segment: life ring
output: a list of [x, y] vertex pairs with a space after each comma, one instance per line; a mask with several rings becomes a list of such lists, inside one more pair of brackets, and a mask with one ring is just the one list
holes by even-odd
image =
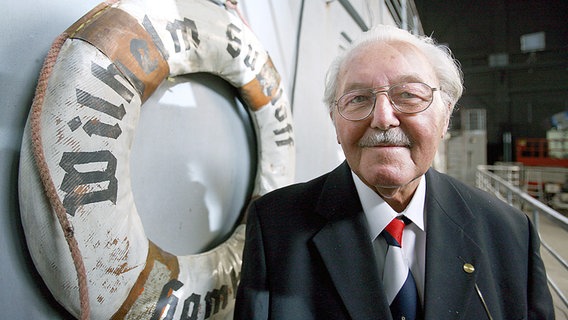
[[258, 164], [253, 196], [257, 196], [292, 182], [295, 162], [294, 139], [290, 107], [279, 76], [258, 40], [242, 21], [226, 9], [208, 0], [123, 0], [100, 4], [75, 23], [56, 40], [44, 64], [22, 141], [19, 177], [20, 211], [26, 239], [34, 265], [54, 297], [74, 316], [97, 319], [141, 318], [164, 319], [220, 319], [232, 313], [241, 264], [245, 225], [239, 225], [228, 240], [207, 253], [175, 257], [147, 239], [134, 202], [130, 186], [129, 157], [141, 105], [167, 77], [204, 71], [220, 76], [237, 88], [251, 115], [257, 136]]

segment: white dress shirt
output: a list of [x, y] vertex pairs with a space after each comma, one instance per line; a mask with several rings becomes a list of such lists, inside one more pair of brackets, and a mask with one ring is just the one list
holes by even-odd
[[388, 224], [397, 216], [403, 215], [410, 219], [413, 223], [405, 227], [402, 240], [403, 244], [402, 248], [415, 280], [420, 297], [423, 305], [425, 268], [426, 232], [424, 202], [425, 204], [426, 179], [422, 176], [416, 191], [407, 208], [403, 211], [398, 213], [393, 209], [372, 189], [363, 183], [357, 175], [352, 172], [353, 179], [368, 223], [370, 233], [371, 241], [374, 241]]

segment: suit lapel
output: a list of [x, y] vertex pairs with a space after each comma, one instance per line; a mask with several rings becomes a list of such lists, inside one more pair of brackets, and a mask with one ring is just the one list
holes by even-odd
[[314, 236], [313, 241], [318, 250], [336, 288], [343, 301], [346, 308], [353, 319], [390, 319], [390, 311], [377, 272], [377, 267], [373, 249], [368, 233], [366, 220], [361, 207], [351, 175], [349, 167], [345, 163], [330, 174], [324, 188], [316, 210], [328, 219], [328, 223]]
[[427, 222], [425, 291], [425, 319], [461, 319], [471, 299], [476, 297], [475, 288], [476, 270], [472, 271], [470, 265], [474, 267], [480, 264], [481, 250], [475, 241], [468, 232], [468, 226], [475, 217], [463, 199], [460, 193], [448, 181], [440, 182], [446, 178], [431, 170], [427, 174], [426, 208]]

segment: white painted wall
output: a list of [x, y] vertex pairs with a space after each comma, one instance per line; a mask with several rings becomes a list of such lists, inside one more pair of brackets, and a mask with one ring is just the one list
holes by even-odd
[[[44, 57], [54, 39], [81, 16], [101, 1], [97, 0], [72, 1], [68, 0], [39, 1], [21, 0], [4, 6], [0, 27], [0, 111], [0, 253], [0, 302], [3, 319], [62, 319], [70, 317], [52, 297], [35, 270], [27, 249], [20, 219], [17, 185], [19, 154], [23, 129], [34, 94], [35, 86]], [[179, 130], [170, 133], [168, 146], [160, 145], [160, 139], [140, 136], [145, 148], [135, 146], [134, 159], [141, 162], [132, 170], [138, 170], [140, 181], [135, 182], [141, 208], [141, 215], [149, 236], [166, 249], [197, 252], [217, 241], [220, 233], [227, 232], [237, 218], [236, 213], [243, 202], [251, 182], [250, 128], [246, 128], [237, 111], [227, 115], [222, 108], [233, 108], [234, 104], [225, 83], [216, 80], [189, 77], [179, 80], [179, 86], [189, 86], [196, 100], [191, 111], [200, 112], [199, 119], [180, 117], [180, 121], [193, 121], [215, 123], [217, 118], [226, 126], [214, 128], [221, 135], [215, 137], [217, 144], [211, 143], [178, 141], [187, 151], [179, 157], [195, 159], [199, 165], [202, 182], [196, 187], [195, 181], [180, 181], [170, 177], [179, 187], [172, 199], [171, 207], [153, 203], [143, 204], [152, 193], [164, 192], [163, 182], [154, 184], [152, 176], [144, 174], [146, 170], [153, 170], [153, 175], [168, 177], [167, 167], [156, 168], [155, 163], [164, 163], [167, 149], [175, 149], [171, 143], [181, 135]], [[354, 38], [360, 30], [337, 0], [241, 0], [239, 6], [255, 32], [270, 54], [284, 82], [292, 101], [297, 150], [296, 181], [305, 181], [330, 170], [343, 160], [327, 110], [322, 102], [325, 72], [331, 60], [347, 41], [340, 32]], [[351, 0], [352, 4], [359, 12], [368, 25], [393, 22], [380, 0]], [[174, 121], [177, 115], [147, 112], [142, 118], [140, 126], [149, 126]], [[169, 105], [161, 99], [176, 98], [176, 94], [169, 91], [174, 85], [160, 88], [150, 102], [163, 107]], [[183, 138], [194, 136], [202, 141], [211, 141], [199, 135], [203, 128], [194, 123]], [[229, 174], [238, 181], [229, 188], [218, 178]], [[213, 161], [216, 171], [206, 169], [208, 157], [215, 157], [217, 161]], [[233, 144], [234, 149], [227, 148], [220, 153], [217, 146], [224, 143]], [[202, 208], [209, 216], [203, 220], [198, 215]], [[153, 212], [161, 208], [165, 211], [156, 216]], [[190, 208], [192, 213], [183, 212], [181, 208]], [[177, 233], [176, 237], [171, 236], [173, 228]], [[218, 221], [226, 221], [222, 227]], [[221, 169], [223, 159], [226, 166]]]

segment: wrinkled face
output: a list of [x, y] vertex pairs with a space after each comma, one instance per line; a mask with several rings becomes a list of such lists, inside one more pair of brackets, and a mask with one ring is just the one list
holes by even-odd
[[[375, 108], [369, 117], [358, 121], [350, 121], [342, 118], [335, 108], [332, 112], [338, 141], [341, 145], [351, 169], [369, 186], [374, 189], [384, 198], [394, 198], [401, 203], [408, 203], [418, 183], [416, 179], [426, 172], [433, 161], [439, 142], [446, 132], [450, 114], [448, 105], [444, 105], [439, 91], [435, 91], [432, 104], [425, 111], [415, 114], [404, 114], [397, 111], [392, 107], [386, 95], [378, 93]], [[432, 67], [421, 52], [412, 45], [398, 42], [368, 44], [355, 50], [344, 62], [338, 76], [338, 88], [336, 94], [337, 99], [346, 92], [356, 89], [390, 86], [404, 82], [423, 82], [434, 88], [438, 88], [439, 84]], [[407, 138], [396, 138], [389, 142], [378, 142], [368, 138], [373, 135], [382, 132], [396, 133]]]

